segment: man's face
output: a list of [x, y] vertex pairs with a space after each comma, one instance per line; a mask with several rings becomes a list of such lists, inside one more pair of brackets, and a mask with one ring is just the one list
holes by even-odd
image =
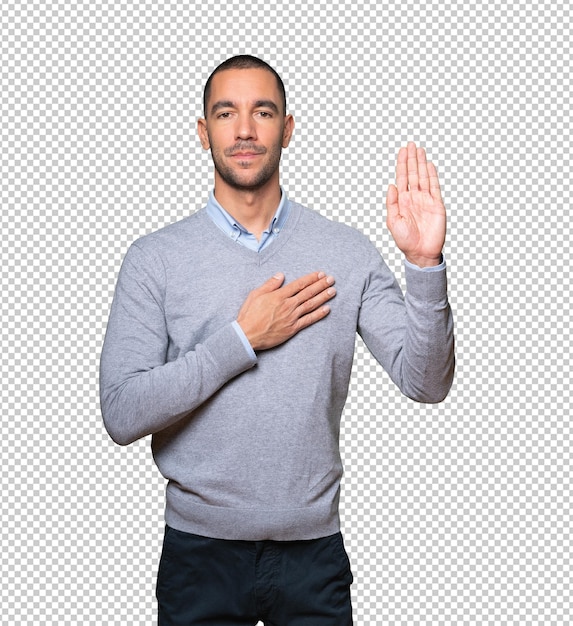
[[292, 116], [285, 114], [280, 93], [274, 76], [270, 71], [258, 69], [223, 70], [213, 77], [209, 100], [206, 104], [205, 118], [198, 121], [198, 132], [204, 149], [210, 148], [216, 172], [215, 184], [224, 184], [236, 190], [253, 191], [260, 189], [270, 182], [278, 185], [278, 171], [282, 148], [287, 147], [294, 127]]

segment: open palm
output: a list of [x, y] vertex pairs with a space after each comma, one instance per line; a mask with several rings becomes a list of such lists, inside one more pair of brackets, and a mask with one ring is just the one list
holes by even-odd
[[436, 169], [432, 162], [427, 162], [425, 150], [411, 142], [399, 150], [396, 171], [396, 185], [389, 185], [387, 196], [387, 225], [397, 245], [409, 261], [422, 267], [439, 264], [445, 239], [446, 225], [446, 213], [442, 198]]

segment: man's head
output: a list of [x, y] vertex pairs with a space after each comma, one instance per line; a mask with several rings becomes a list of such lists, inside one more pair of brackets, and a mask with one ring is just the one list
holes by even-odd
[[254, 57], [240, 56], [231, 58], [218, 66], [208, 79], [204, 94], [205, 117], [198, 121], [198, 132], [203, 148], [210, 149], [215, 168], [215, 187], [221, 191], [224, 186], [229, 191], [256, 191], [266, 188], [278, 188], [278, 172], [282, 149], [288, 146], [294, 127], [294, 121], [291, 115], [286, 115], [284, 85], [275, 71], [263, 61]]
[[241, 69], [262, 69], [271, 73], [275, 78], [282, 101], [282, 113], [286, 116], [286, 93], [283, 81], [277, 72], [268, 64], [264, 61], [256, 57], [248, 55], [239, 55], [230, 58], [218, 65], [209, 77], [205, 85], [203, 96], [203, 115], [207, 118], [207, 109], [208, 103], [211, 93], [211, 87], [213, 79], [218, 73], [226, 70]]

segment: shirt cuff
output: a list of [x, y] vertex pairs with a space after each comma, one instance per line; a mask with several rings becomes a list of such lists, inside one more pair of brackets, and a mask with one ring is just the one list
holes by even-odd
[[408, 267], [415, 270], [425, 272], [435, 272], [442, 271], [446, 266], [445, 258], [442, 253], [442, 259], [441, 263], [435, 266], [425, 267], [420, 267], [407, 261], [407, 259], [404, 259], [404, 264]]
[[232, 322], [233, 328], [239, 337], [250, 357], [255, 360], [257, 359], [256, 354], [253, 349], [244, 332], [236, 320]]

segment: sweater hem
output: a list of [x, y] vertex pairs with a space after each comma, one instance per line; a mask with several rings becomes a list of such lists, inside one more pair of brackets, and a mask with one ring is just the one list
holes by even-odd
[[340, 523], [338, 511], [338, 492], [334, 502], [329, 505], [312, 506], [284, 509], [239, 508], [215, 506], [199, 503], [192, 497], [176, 493], [167, 487], [165, 520], [168, 526], [181, 531], [212, 538], [232, 540], [259, 541], [265, 540], [286, 541], [309, 540], [332, 535], [340, 531]]

